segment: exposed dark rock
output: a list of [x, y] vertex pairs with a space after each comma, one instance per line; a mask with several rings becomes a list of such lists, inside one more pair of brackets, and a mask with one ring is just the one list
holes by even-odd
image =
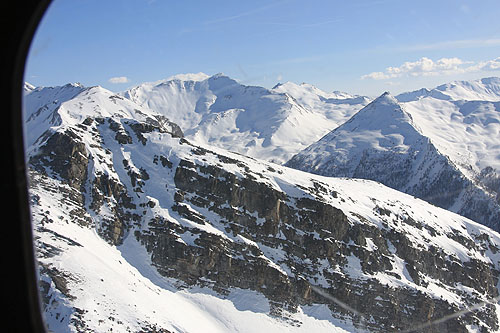
[[98, 213], [102, 205], [106, 202], [109, 207], [112, 211], [113, 215], [109, 217], [102, 216], [100, 225], [98, 229], [99, 234], [106, 240], [111, 243], [116, 245], [121, 244], [126, 231], [131, 227], [134, 221], [139, 221], [141, 217], [132, 211], [137, 207], [128, 193], [124, 185], [120, 183], [116, 180], [111, 178], [106, 174], [96, 174], [92, 184], [92, 190], [91, 194], [92, 200], [89, 208]]
[[79, 136], [69, 129], [62, 133], [58, 132], [51, 133], [44, 145], [40, 149], [40, 153], [30, 158], [30, 165], [34, 167], [38, 172], [46, 173], [46, 166], [71, 186], [81, 191], [85, 192], [85, 183], [87, 179], [88, 155], [85, 145], [81, 140]]
[[116, 133], [115, 138], [115, 140], [121, 144], [130, 144], [133, 142], [131, 137], [130, 135], [123, 127], [119, 122], [113, 120], [113, 119], [109, 118], [108, 120], [110, 129], [114, 131]]
[[[178, 189], [176, 211], [185, 218], [200, 223], [204, 218], [179, 203], [183, 202], [218, 213], [228, 232], [255, 240], [271, 248], [283, 250], [286, 255], [279, 263], [282, 268], [276, 268], [260, 258], [261, 250], [247, 244], [232, 242], [205, 232], [165, 223], [162, 228], [150, 228], [148, 233], [137, 231], [136, 235], [151, 253], [154, 266], [164, 275], [180, 279], [189, 284], [196, 284], [205, 279], [215, 282], [214, 288], [223, 291], [230, 287], [249, 288], [263, 293], [272, 302], [275, 315], [280, 307], [293, 311], [298, 304], [327, 303], [335, 314], [351, 315], [337, 305], [311, 291], [310, 284], [318, 283], [318, 278], [325, 279], [329, 286], [326, 291], [341, 301], [372, 317], [374, 324], [359, 318], [355, 320], [361, 328], [365, 326], [375, 331], [408, 329], [416, 322], [424, 322], [450, 314], [457, 309], [444, 300], [434, 299], [410, 289], [393, 289], [374, 279], [363, 280], [330, 271], [329, 267], [349, 267], [348, 257], [358, 258], [362, 271], [369, 274], [391, 271], [394, 264], [390, 247], [406, 264], [406, 269], [414, 283], [425, 287], [428, 283], [427, 276], [451, 287], [458, 283], [495, 298], [498, 294], [496, 287], [499, 274], [490, 264], [476, 260], [463, 263], [436, 248], [416, 248], [404, 234], [367, 225], [350, 223], [342, 211], [314, 198], [291, 198], [250, 177], [238, 177], [216, 166], [199, 165], [183, 159], [176, 170], [175, 181]], [[477, 322], [471, 317], [467, 319], [455, 319], [427, 328], [425, 332], [440, 332], [444, 331], [465, 332], [465, 322]], [[482, 312], [475, 315], [492, 327], [498, 327], [494, 313]], [[185, 232], [197, 235], [192, 245], [179, 240]], [[423, 228], [410, 217], [398, 217], [402, 223]], [[379, 214], [390, 217], [391, 211], [379, 207]], [[477, 247], [476, 243], [460, 238], [466, 246]], [[367, 239], [371, 240], [377, 249], [367, 249]], [[313, 190], [319, 193], [327, 190], [318, 186]]]

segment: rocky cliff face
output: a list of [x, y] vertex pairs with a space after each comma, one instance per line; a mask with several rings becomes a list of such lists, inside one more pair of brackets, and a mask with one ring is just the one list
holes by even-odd
[[[94, 117], [89, 115], [48, 129], [29, 153], [33, 212], [40, 266], [41, 282], [49, 328], [71, 330], [189, 331], [190, 319], [183, 320], [180, 314], [158, 314], [181, 305], [179, 298], [164, 305], [158, 295], [170, 297], [202, 288], [212, 291], [216, 300], [230, 299], [236, 308], [242, 308], [234, 297], [236, 290], [243, 290], [263, 298], [262, 309], [247, 306], [285, 330], [308, 328], [313, 320], [324, 320], [323, 330], [393, 331], [420, 327], [427, 332], [495, 331], [499, 329], [497, 305], [492, 299], [498, 296], [500, 236], [486, 227], [371, 181], [327, 178], [306, 173], [221, 150], [192, 144], [184, 138], [178, 127], [148, 110], [128, 112], [121, 100], [107, 98], [121, 113], [102, 112]], [[455, 318], [452, 313], [481, 302], [486, 304], [470, 313]], [[55, 111], [65, 120], [66, 105]], [[212, 309], [205, 297], [199, 304]], [[492, 187], [497, 183], [485, 175]], [[321, 315], [310, 309], [323, 309]], [[235, 328], [242, 323], [230, 322]]]

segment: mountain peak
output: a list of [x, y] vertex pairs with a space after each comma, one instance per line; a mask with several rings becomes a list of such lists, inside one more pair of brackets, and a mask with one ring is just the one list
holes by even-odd
[[406, 137], [409, 136], [415, 138], [415, 135], [420, 136], [421, 134], [421, 129], [414, 123], [412, 115], [405, 110], [405, 106], [398, 101], [395, 97], [388, 92], [385, 92], [370, 103], [351, 118], [347, 123], [353, 121], [356, 123], [360, 122], [360, 127], [370, 130], [380, 130], [384, 133], [399, 133]]
[[385, 103], [394, 104], [398, 104], [398, 102], [396, 98], [389, 93], [391, 92], [386, 91], [374, 100], [372, 103]]
[[239, 86], [241, 85], [235, 80], [227, 76], [222, 73], [218, 73], [208, 78], [209, 86], [212, 91], [219, 91], [228, 89], [232, 87]]
[[272, 89], [276, 89], [283, 85], [281, 82], [279, 82], [273, 86]]
[[384, 114], [390, 117], [388, 120], [394, 119], [394, 112], [402, 114], [409, 116], [404, 110], [402, 106], [395, 97], [388, 92], [384, 92], [383, 94], [378, 97], [357, 113], [354, 117], [357, 117], [357, 115], [368, 114], [373, 114], [375, 118], [379, 119]]
[[[286, 165], [315, 173], [321, 173], [324, 167], [330, 173], [329, 160], [347, 161], [353, 159], [357, 161], [364, 151], [381, 152], [394, 151], [399, 153], [406, 152], [422, 138], [421, 132], [415, 125], [412, 118], [389, 92], [385, 92], [354, 115], [346, 122], [330, 132], [321, 139], [296, 155]], [[357, 165], [354, 160], [350, 165], [342, 165], [336, 176], [343, 176], [352, 177]]]
[[229, 77], [222, 72], [218, 72], [220, 73], [217, 73], [211, 76], [211, 78], [216, 78], [227, 77]]
[[71, 88], [84, 88], [86, 87], [79, 82], [75, 82], [71, 83], [68, 83], [61, 87], [66, 89]]
[[429, 89], [425, 88], [421, 88], [421, 89], [409, 92], [405, 92], [400, 94], [394, 97], [400, 102], [406, 102], [415, 101], [425, 97], [430, 96], [431, 92]]

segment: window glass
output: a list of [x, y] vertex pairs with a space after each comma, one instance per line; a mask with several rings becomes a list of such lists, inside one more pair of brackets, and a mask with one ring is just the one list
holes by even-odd
[[500, 232], [500, 45], [497, 2], [429, 1], [291, 1], [214, 2], [53, 0], [32, 41], [25, 72], [23, 121], [40, 294], [49, 331], [189, 332], [194, 331], [413, 331], [495, 331], [499, 326], [498, 296]]

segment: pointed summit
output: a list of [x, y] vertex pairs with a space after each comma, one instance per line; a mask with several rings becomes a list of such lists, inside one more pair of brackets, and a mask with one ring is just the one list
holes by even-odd
[[[438, 127], [433, 128], [432, 121], [440, 118], [440, 113], [432, 112], [433, 104], [420, 105], [421, 110], [416, 108], [415, 103], [400, 104], [393, 96], [386, 92], [362, 109], [345, 123], [326, 135], [320, 140], [293, 157], [286, 165], [290, 167], [325, 176], [359, 178], [374, 180], [395, 189], [418, 197], [440, 207], [454, 211], [486, 225], [498, 228], [499, 205], [489, 198], [495, 198], [477, 185], [477, 181], [468, 177], [447, 154], [453, 146], [442, 145], [445, 149], [441, 148], [438, 134], [444, 127], [438, 120]], [[454, 114], [462, 115], [459, 110], [471, 112], [477, 106], [459, 101], [459, 106], [465, 106], [463, 110], [459, 108]], [[444, 110], [446, 102], [453, 106], [451, 102], [433, 98], [421, 98], [431, 103], [438, 103]], [[450, 127], [450, 132], [457, 133], [460, 127]], [[494, 106], [490, 103], [483, 109], [492, 111]], [[488, 115], [492, 120], [494, 115], [491, 111]], [[447, 115], [446, 119], [454, 118]]]
[[232, 87], [240, 87], [241, 85], [235, 80], [227, 76], [222, 73], [218, 73], [208, 78], [209, 88], [210, 89], [215, 91]]
[[398, 104], [398, 102], [396, 98], [389, 93], [391, 92], [386, 91], [374, 100], [373, 101], [372, 103], [389, 104]]
[[[320, 140], [293, 157], [286, 165], [301, 170], [327, 176], [364, 178], [376, 180], [394, 188], [401, 188], [409, 181], [406, 170], [415, 156], [423, 154], [429, 150], [429, 141], [414, 124], [412, 118], [389, 92], [385, 92], [357, 113], [346, 122], [326, 135]], [[398, 172], [404, 176], [395, 177]]]
[[414, 124], [411, 115], [405, 111], [403, 106], [397, 101], [397, 99], [388, 92], [384, 92], [383, 94], [374, 100], [362, 109], [344, 124], [334, 131], [343, 130], [352, 131], [356, 129], [375, 130], [379, 130], [384, 134], [399, 132], [405, 136], [418, 130]]

